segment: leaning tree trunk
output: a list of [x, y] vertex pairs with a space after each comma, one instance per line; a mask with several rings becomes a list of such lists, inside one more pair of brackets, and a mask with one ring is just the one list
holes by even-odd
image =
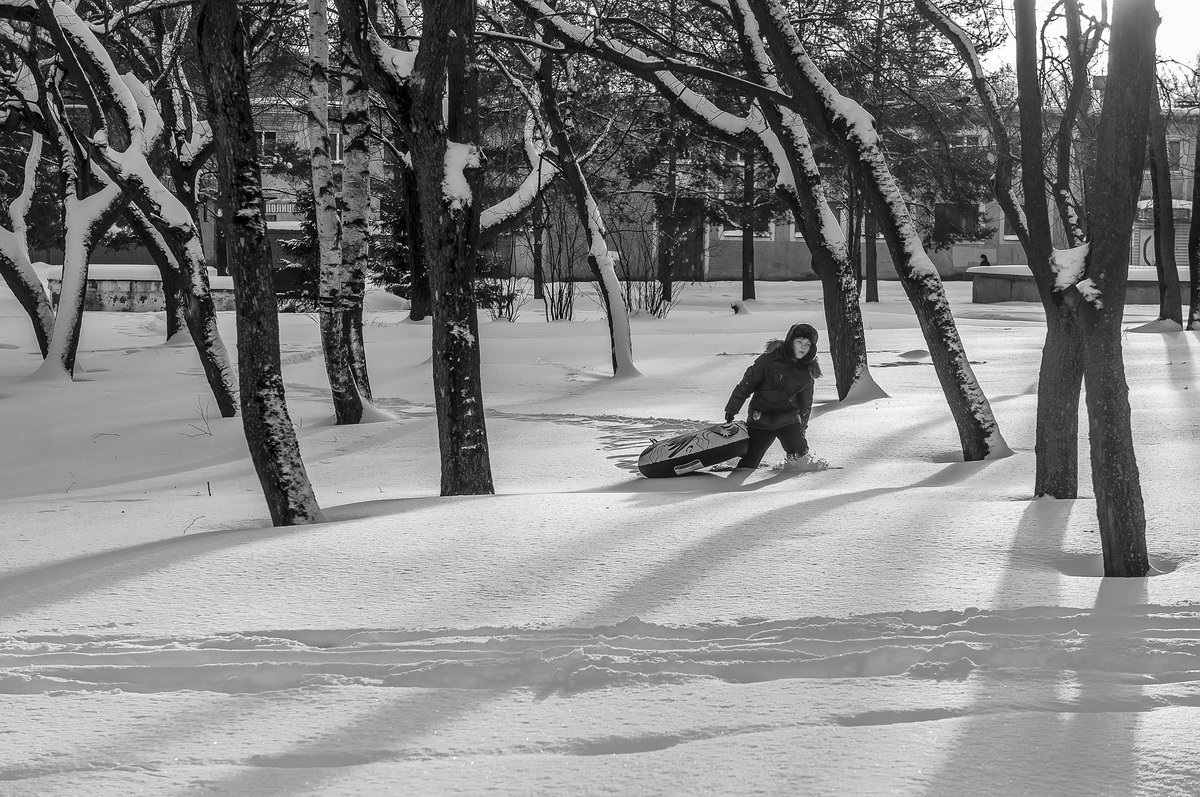
[[433, 370], [441, 459], [441, 495], [490, 494], [493, 490], [480, 372], [480, 352], [474, 290], [482, 153], [475, 142], [477, 101], [473, 75], [475, 2], [471, 0], [425, 0], [425, 22], [412, 74], [412, 153], [433, 305]]
[[64, 203], [65, 229], [62, 275], [56, 316], [44, 363], [36, 372], [41, 376], [52, 378], [73, 377], [81, 328], [89, 260], [96, 241], [120, 217], [122, 192], [116, 184], [109, 184], [84, 199], [75, 195], [75, 186], [68, 184], [67, 189], [68, 195]]
[[216, 143], [216, 158], [225, 214], [231, 239], [231, 272], [234, 279], [237, 320], [241, 408], [248, 447], [275, 526], [315, 523], [323, 519], [300, 455], [298, 441], [288, 413], [281, 370], [277, 306], [272, 279], [271, 255], [264, 217], [264, 205], [248, 87], [244, 39], [236, 0], [199, 0], [196, 18], [196, 32], [201, 70], [208, 89], [208, 109]]
[[813, 63], [778, 0], [748, 0], [765, 38], [777, 56], [774, 60], [784, 82], [793, 90], [810, 115], [831, 131], [848, 160], [854, 161], [876, 214], [883, 223], [883, 230], [898, 276], [919, 320], [940, 384], [957, 427], [964, 460], [973, 461], [1009, 453], [987, 399], [973, 373], [947, 301], [942, 281], [920, 242], [903, 197], [886, 164], [879, 137], [864, 112], [835, 89]]
[[166, 339], [170, 340], [181, 331], [188, 328], [184, 310], [187, 305], [186, 289], [181, 278], [181, 270], [177, 261], [166, 242], [154, 227], [148, 218], [133, 204], [125, 209], [126, 220], [150, 255], [158, 269], [164, 297], [166, 324]]
[[351, 367], [349, 325], [350, 307], [346, 297], [348, 280], [341, 258], [341, 234], [337, 203], [337, 193], [330, 156], [328, 67], [329, 51], [327, 4], [324, 0], [309, 0], [310, 48], [310, 72], [307, 126], [316, 229], [319, 279], [317, 302], [323, 352], [337, 424], [356, 424], [362, 419], [363, 407]]
[[1149, 161], [1154, 209], [1154, 249], [1159, 291], [1159, 319], [1174, 321], [1182, 326], [1181, 292], [1175, 254], [1175, 236], [1174, 211], [1166, 133], [1166, 121], [1163, 115], [1156, 82], [1149, 126]]
[[[788, 204], [810, 250], [813, 270], [821, 280], [826, 321], [839, 401], [853, 395], [857, 398], [878, 398], [884, 395], [869, 373], [862, 317], [858, 294], [858, 282], [841, 227], [829, 206], [825, 185], [805, 123], [796, 112], [768, 102], [756, 102], [752, 107], [751, 120], [755, 119], [755, 108], [761, 116], [762, 127], [756, 131], [766, 151], [772, 156], [777, 173], [776, 191]], [[769, 88], [779, 90], [778, 81], [749, 6], [743, 0], [729, 5], [739, 36], [739, 46], [748, 72]]]
[[1085, 263], [1085, 280], [1076, 285], [1084, 299], [1079, 308], [1084, 334], [1086, 402], [1088, 408], [1092, 472], [1106, 576], [1141, 577], [1149, 572], [1145, 533], [1145, 513], [1132, 435], [1130, 406], [1122, 356], [1121, 326], [1128, 275], [1128, 251], [1144, 167], [1148, 120], [1146, 101], [1155, 88], [1155, 35], [1159, 20], [1153, 0], [1127, 0], [1114, 8], [1106, 93], [1097, 135], [1097, 168], [1094, 197], [1089, 204], [1089, 228], [1094, 236]]
[[187, 313], [190, 330], [208, 382], [223, 418], [236, 414], [232, 367], [219, 334], [207, 276], [207, 267], [196, 219], [161, 182], [147, 159], [163, 130], [163, 119], [148, 87], [131, 74], [120, 74], [97, 35], [70, 7], [55, 7], [52, 13], [44, 12], [45, 24], [59, 49], [72, 55], [64, 60], [75, 78], [88, 86], [110, 109], [105, 118], [115, 122], [100, 129], [106, 136], [93, 135], [90, 141], [94, 160], [156, 226], [186, 275], [189, 287]]
[[372, 395], [370, 386], [363, 335], [363, 313], [369, 252], [369, 223], [371, 208], [371, 185], [369, 143], [371, 134], [369, 89], [362, 75], [343, 30], [341, 83], [344, 102], [342, 120], [344, 147], [342, 181], [342, 245], [341, 260], [346, 276], [345, 292], [346, 328], [350, 346], [350, 365], [360, 396], [369, 401]]
[[558, 155], [558, 165], [564, 176], [574, 201], [578, 218], [588, 240], [588, 262], [597, 285], [608, 321], [611, 363], [614, 377], [639, 374], [632, 360], [632, 338], [628, 309], [621, 297], [621, 287], [606, 240], [607, 231], [599, 208], [576, 156], [560, 111], [552, 76], [553, 60], [546, 54], [536, 74], [543, 115], [550, 130], [550, 141]]
[[43, 149], [43, 137], [39, 132], [32, 132], [26, 159], [21, 191], [7, 206], [12, 230], [0, 228], [0, 273], [31, 320], [35, 336], [42, 356], [46, 356], [54, 325], [54, 312], [47, 294], [32, 265], [28, 245], [27, 215], [32, 205], [37, 179], [37, 171]]

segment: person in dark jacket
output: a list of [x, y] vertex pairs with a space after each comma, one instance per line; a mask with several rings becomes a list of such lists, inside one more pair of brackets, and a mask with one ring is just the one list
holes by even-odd
[[814, 381], [821, 376], [821, 370], [816, 360], [818, 333], [810, 324], [800, 323], [792, 326], [783, 341], [776, 339], [768, 342], [766, 349], [745, 372], [743, 378], [733, 390], [725, 408], [725, 421], [732, 422], [748, 397], [750, 401], [748, 412], [749, 448], [738, 464], [738, 468], [756, 468], [776, 438], [781, 442], [789, 460], [802, 458], [808, 451], [806, 433], [813, 400]]

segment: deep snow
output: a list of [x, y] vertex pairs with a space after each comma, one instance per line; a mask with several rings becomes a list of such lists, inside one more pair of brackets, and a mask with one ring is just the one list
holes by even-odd
[[[39, 363], [29, 323], [7, 291], [0, 294], [0, 795], [249, 794], [1194, 794], [1200, 787], [1200, 571], [1197, 567], [1195, 460], [1200, 429], [1200, 348], [1194, 334], [1151, 327], [1124, 340], [1153, 560], [1162, 575], [1131, 581], [1100, 579], [1094, 501], [1031, 500], [1033, 424], [1043, 314], [1035, 305], [970, 305], [967, 283], [947, 285], [971, 362], [1014, 456], [966, 464], [910, 308], [893, 282], [864, 310], [873, 377], [891, 398], [839, 405], [831, 376], [819, 382], [810, 438], [815, 453], [842, 468], [800, 474], [766, 467], [748, 476], [724, 472], [653, 481], [638, 478], [632, 463], [647, 440], [719, 418], [728, 393], [763, 343], [799, 320], [825, 328], [817, 283], [762, 284], [747, 313], [733, 314], [737, 284], [690, 285], [667, 320], [634, 318], [634, 360], [642, 376], [612, 380], [604, 320], [585, 297], [578, 321], [547, 324], [532, 301], [515, 324], [481, 321], [485, 395], [497, 496], [439, 498], [428, 328], [376, 297], [366, 325], [373, 384], [387, 418], [361, 427], [333, 427], [314, 318], [282, 316], [287, 395], [327, 525], [272, 530], [236, 419], [216, 418], [193, 347], [164, 343], [162, 314], [86, 313], [77, 383], [27, 381]], [[1154, 319], [1153, 307], [1126, 312], [1131, 330]], [[221, 314], [226, 341], [234, 340], [232, 315]]]

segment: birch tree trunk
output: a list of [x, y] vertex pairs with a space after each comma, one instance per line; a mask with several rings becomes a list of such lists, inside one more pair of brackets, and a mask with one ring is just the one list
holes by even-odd
[[231, 271], [234, 280], [237, 317], [241, 408], [248, 447], [275, 526], [313, 523], [323, 519], [300, 455], [298, 441], [287, 409], [280, 363], [277, 307], [271, 273], [271, 257], [264, 216], [265, 211], [248, 88], [244, 39], [236, 0], [199, 0], [196, 19], [196, 31], [201, 71], [208, 88], [208, 115], [215, 134], [217, 166], [231, 241]]
[[1145, 535], [1145, 514], [1133, 442], [1128, 394], [1122, 355], [1121, 326], [1128, 275], [1128, 250], [1143, 173], [1148, 125], [1147, 98], [1153, 94], [1155, 75], [1155, 36], [1159, 20], [1154, 0], [1126, 0], [1114, 7], [1106, 92], [1097, 135], [1097, 163], [1094, 196], [1089, 205], [1089, 227], [1093, 236], [1085, 264], [1085, 273], [1095, 290], [1082, 290], [1086, 299], [1079, 307], [1084, 336], [1086, 403], [1088, 408], [1092, 473], [1106, 576], [1142, 577], [1150, 572]]
[[337, 194], [330, 155], [328, 70], [329, 66], [329, 45], [327, 7], [325, 0], [308, 0], [309, 24], [310, 72], [307, 126], [317, 239], [319, 279], [317, 302], [323, 352], [337, 424], [356, 424], [361, 420], [363, 409], [351, 367], [349, 323], [351, 304], [347, 299], [348, 279], [341, 258], [341, 229], [337, 203]]
[[766, 41], [775, 54], [774, 62], [784, 83], [794, 92], [813, 119], [826, 125], [848, 160], [857, 164], [862, 182], [878, 216], [898, 275], [917, 317], [942, 389], [957, 427], [964, 460], [972, 461], [1011, 453], [1002, 437], [988, 401], [972, 371], [952, 315], [939, 274], [920, 243], [902, 195], [885, 162], [879, 138], [868, 117], [857, 104], [838, 93], [815, 66], [791, 24], [787, 13], [778, 0], [750, 0], [749, 4]]
[[363, 334], [363, 311], [369, 250], [369, 222], [371, 211], [371, 180], [369, 146], [371, 134], [369, 90], [343, 30], [341, 77], [343, 103], [342, 125], [343, 135], [342, 209], [341, 263], [346, 275], [345, 296], [350, 366], [361, 399], [370, 401], [371, 393]]

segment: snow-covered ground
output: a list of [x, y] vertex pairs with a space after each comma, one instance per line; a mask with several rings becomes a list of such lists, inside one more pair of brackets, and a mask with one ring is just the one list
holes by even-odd
[[[1200, 500], [1195, 466], [1200, 436], [1200, 345], [1194, 332], [1128, 334], [1124, 340], [1152, 558], [1161, 575], [1133, 581], [1101, 579], [1094, 501], [1031, 500], [1035, 385], [1044, 326], [1038, 306], [970, 304], [968, 283], [948, 285], [969, 356], [1014, 456], [966, 464], [914, 318], [897, 284], [882, 285], [883, 302], [864, 307], [873, 376], [891, 398], [840, 406], [830, 375], [819, 383], [809, 441], [837, 469], [800, 473], [765, 467], [747, 477], [726, 472], [646, 481], [632, 467], [647, 440], [719, 418], [729, 391], [765, 341], [799, 320], [825, 327], [816, 283], [762, 284], [750, 313], [732, 314], [736, 284], [690, 285], [667, 320], [634, 319], [636, 378], [610, 379], [605, 324], [586, 298], [578, 321], [548, 324], [531, 302], [516, 323], [480, 322], [496, 496], [440, 498], [428, 328], [377, 300], [366, 324], [374, 390], [390, 419], [352, 428], [333, 426], [314, 318], [283, 316], [285, 378], [309, 473], [331, 523], [273, 530], [236, 420], [217, 418], [192, 347], [164, 344], [162, 314], [86, 314], [77, 383], [27, 381], [39, 362], [29, 324], [7, 291], [0, 294], [0, 795], [707, 794], [1194, 794], [1200, 791]], [[1153, 307], [1133, 307], [1126, 316], [1131, 329], [1153, 318]], [[222, 330], [233, 343], [233, 317], [223, 314]]]

